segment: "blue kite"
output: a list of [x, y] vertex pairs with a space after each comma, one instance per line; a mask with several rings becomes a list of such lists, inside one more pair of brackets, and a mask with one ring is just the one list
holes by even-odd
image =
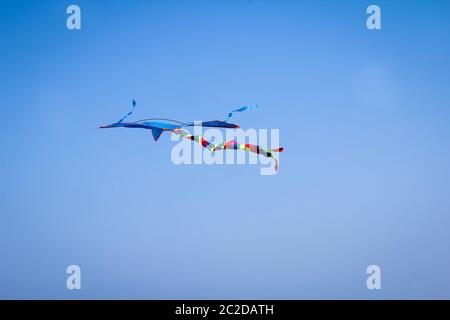
[[249, 106], [244, 106], [230, 112], [224, 121], [217, 120], [193, 122], [186, 123], [174, 120], [163, 118], [151, 118], [140, 120], [133, 122], [123, 122], [135, 111], [136, 101], [132, 100], [132, 110], [118, 121], [109, 125], [100, 126], [99, 128], [117, 128], [121, 127], [128, 128], [137, 128], [151, 130], [154, 139], [156, 142], [164, 131], [172, 132], [182, 137], [196, 142], [213, 152], [226, 149], [243, 150], [263, 155], [271, 158], [275, 160], [275, 170], [278, 170], [278, 162], [272, 153], [277, 152], [282, 152], [284, 148], [269, 149], [265, 149], [257, 145], [249, 144], [241, 144], [234, 140], [227, 141], [217, 145], [209, 142], [201, 136], [198, 135], [194, 136], [181, 128], [196, 126], [234, 129], [240, 127], [239, 125], [227, 122], [236, 112], [242, 112], [257, 108], [257, 105]]

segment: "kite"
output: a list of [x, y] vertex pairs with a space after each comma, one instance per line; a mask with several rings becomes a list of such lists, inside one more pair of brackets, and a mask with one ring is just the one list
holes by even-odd
[[161, 135], [165, 131], [174, 133], [186, 139], [197, 142], [203, 147], [212, 152], [229, 149], [242, 150], [262, 155], [273, 159], [275, 163], [275, 170], [278, 171], [278, 162], [273, 153], [283, 152], [284, 148], [269, 149], [265, 149], [258, 145], [243, 143], [239, 143], [235, 140], [230, 140], [220, 144], [215, 144], [208, 141], [199, 135], [192, 135], [182, 128], [197, 126], [231, 129], [240, 128], [239, 125], [227, 122], [236, 112], [242, 112], [254, 109], [258, 107], [257, 105], [244, 106], [230, 112], [224, 121], [219, 120], [190, 122], [186, 123], [180, 121], [163, 118], [151, 118], [130, 122], [123, 122], [135, 111], [136, 105], [136, 101], [132, 100], [132, 110], [118, 121], [109, 125], [98, 126], [101, 128], [116, 128], [120, 127], [129, 128], [137, 128], [151, 130], [154, 140], [157, 141]]

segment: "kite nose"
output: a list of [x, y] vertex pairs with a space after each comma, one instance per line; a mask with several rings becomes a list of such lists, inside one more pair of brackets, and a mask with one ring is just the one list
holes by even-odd
[[102, 125], [97, 128], [110, 128], [113, 126], [109, 125]]

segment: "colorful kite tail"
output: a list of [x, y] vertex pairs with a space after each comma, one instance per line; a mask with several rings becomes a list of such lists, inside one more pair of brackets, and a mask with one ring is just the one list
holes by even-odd
[[266, 149], [263, 148], [258, 145], [248, 144], [241, 144], [234, 140], [230, 140], [223, 143], [217, 145], [210, 142], [205, 139], [199, 135], [191, 135], [190, 133], [178, 128], [171, 131], [186, 139], [199, 143], [202, 147], [206, 148], [212, 152], [229, 149], [230, 150], [242, 150], [262, 155], [273, 159], [275, 163], [274, 167], [277, 172], [279, 167], [277, 158], [273, 154], [281, 152], [285, 149], [284, 148]]
[[213, 151], [227, 149], [243, 150], [246, 151], [262, 155], [273, 159], [275, 163], [275, 171], [278, 171], [279, 166], [278, 161], [274, 154], [275, 153], [283, 152], [285, 148], [265, 149], [258, 145], [248, 144], [241, 144], [234, 140], [231, 140], [216, 146], [215, 147]]

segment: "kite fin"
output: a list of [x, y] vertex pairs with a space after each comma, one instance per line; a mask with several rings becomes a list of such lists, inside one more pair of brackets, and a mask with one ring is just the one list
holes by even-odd
[[157, 141], [163, 132], [163, 129], [156, 128], [152, 128], [154, 129], [151, 129], [154, 140]]

